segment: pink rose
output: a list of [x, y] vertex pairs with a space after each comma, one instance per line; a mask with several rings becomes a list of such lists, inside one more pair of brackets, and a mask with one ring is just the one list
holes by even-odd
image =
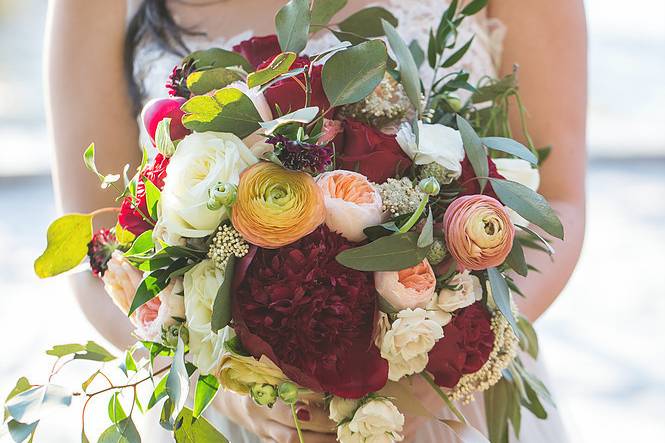
[[382, 297], [396, 309], [401, 310], [409, 308], [413, 309], [418, 308], [424, 308], [428, 305], [434, 294], [436, 285], [436, 279], [430, 263], [426, 259], [417, 265], [400, 271], [384, 272], [374, 272], [376, 290]]
[[105, 289], [108, 294], [116, 305], [124, 314], [128, 313], [135, 294], [136, 290], [143, 278], [143, 273], [129, 263], [123, 255], [121, 251], [117, 250], [112, 253], [110, 260], [107, 262], [107, 269], [102, 278], [104, 282]]
[[322, 145], [326, 145], [332, 141], [337, 135], [343, 131], [343, 125], [341, 121], [335, 120], [326, 119], [324, 118], [323, 122], [323, 126], [321, 131], [321, 135], [318, 140], [316, 144]]
[[363, 230], [367, 227], [382, 223], [383, 219], [382, 199], [379, 193], [366, 177], [359, 173], [342, 170], [323, 173], [317, 177], [316, 182], [323, 192], [326, 211], [325, 223], [331, 230], [341, 234], [348, 240], [356, 242], [364, 240], [366, 237]]
[[485, 195], [471, 195], [458, 198], [447, 208], [444, 217], [444, 233], [448, 249], [459, 265], [466, 269], [473, 270], [482, 270], [502, 264], [508, 255], [512, 247], [515, 232], [514, 227], [507, 212], [500, 202], [493, 198]]
[[157, 342], [161, 342], [162, 329], [176, 323], [176, 318], [185, 318], [184, 301], [184, 292], [182, 279], [173, 279], [165, 289], [161, 291], [158, 295], [137, 309], [131, 319], [136, 328], [135, 334], [143, 340]]

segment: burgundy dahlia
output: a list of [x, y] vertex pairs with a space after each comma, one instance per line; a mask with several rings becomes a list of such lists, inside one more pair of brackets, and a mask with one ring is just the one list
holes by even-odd
[[332, 162], [333, 152], [332, 146], [325, 146], [297, 141], [291, 140], [281, 134], [267, 138], [267, 143], [274, 145], [276, 155], [287, 169], [304, 171], [313, 174], [318, 174], [323, 173]]
[[102, 277], [107, 269], [107, 264], [111, 257], [111, 255], [119, 246], [114, 232], [108, 229], [102, 229], [95, 233], [88, 245], [88, 256], [91, 269], [94, 275], [98, 277]]
[[265, 355], [277, 364], [290, 379], [303, 386], [318, 392], [328, 392], [344, 398], [358, 398], [382, 388], [387, 381], [388, 366], [371, 340], [377, 311], [377, 301], [372, 274], [348, 269], [335, 260], [336, 254], [355, 245], [323, 225], [311, 234], [288, 246], [276, 250], [256, 249], [256, 254], [249, 254], [236, 275], [233, 309], [233, 325], [244, 347], [256, 358]]
[[174, 67], [169, 77], [165, 86], [172, 97], [177, 97], [190, 98], [191, 93], [187, 85], [187, 78], [194, 70], [194, 60], [188, 60], [181, 64]]

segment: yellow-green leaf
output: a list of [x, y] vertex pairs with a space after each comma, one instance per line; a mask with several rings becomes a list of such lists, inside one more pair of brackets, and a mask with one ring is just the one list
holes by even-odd
[[82, 262], [87, 252], [87, 245], [93, 238], [92, 214], [69, 214], [56, 219], [49, 227], [47, 233], [47, 247], [43, 254], [37, 258], [34, 264], [35, 273], [41, 278], [51, 277], [72, 269]]
[[287, 72], [298, 56], [293, 52], [284, 52], [274, 57], [274, 58], [268, 66], [249, 74], [247, 78], [247, 84], [249, 88], [251, 88], [265, 84]]
[[188, 76], [186, 82], [189, 89], [196, 95], [203, 95], [213, 90], [220, 89], [234, 82], [242, 79], [242, 76], [236, 71], [225, 67], [221, 67], [207, 70], [194, 72]]

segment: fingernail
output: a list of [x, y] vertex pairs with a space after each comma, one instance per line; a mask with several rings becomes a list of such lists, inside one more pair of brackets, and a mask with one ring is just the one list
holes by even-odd
[[310, 412], [308, 409], [304, 408], [298, 408], [296, 411], [296, 415], [300, 421], [310, 421], [311, 417]]

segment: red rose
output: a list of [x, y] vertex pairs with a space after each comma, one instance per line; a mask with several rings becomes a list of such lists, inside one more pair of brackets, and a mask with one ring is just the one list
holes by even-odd
[[[305, 81], [304, 73], [300, 75], [282, 80], [270, 86], [264, 93], [267, 100], [272, 109], [276, 112], [278, 108], [282, 115], [305, 107], [305, 93], [304, 89]], [[310, 106], [318, 106], [320, 110], [326, 110], [331, 106], [322, 87], [322, 65], [316, 65], [311, 68], [310, 85], [311, 89]], [[308, 57], [305, 56], [296, 58], [290, 69], [303, 68], [309, 69], [310, 61]], [[260, 69], [268, 65], [272, 60], [267, 60], [257, 67]]]
[[474, 373], [481, 369], [488, 359], [494, 345], [494, 334], [491, 328], [491, 317], [488, 311], [479, 301], [459, 311], [454, 316], [451, 322], [444, 327], [444, 338], [438, 341], [434, 347], [429, 353], [429, 362], [426, 369], [434, 375], [435, 381], [438, 385], [448, 388], [453, 388], [459, 381], [462, 375]]
[[[164, 185], [164, 179], [166, 176], [166, 168], [170, 160], [161, 154], [157, 154], [152, 165], [148, 166], [140, 175], [137, 185], [135, 200], [130, 196], [124, 197], [118, 218], [118, 222], [122, 228], [131, 232], [135, 235], [139, 235], [153, 227], [156, 222], [149, 217], [145, 192], [145, 179], [150, 180], [155, 186], [161, 190]], [[144, 214], [148, 219], [144, 219]]]
[[276, 250], [256, 249], [240, 262], [234, 281], [233, 325], [244, 347], [256, 358], [265, 355], [278, 365], [286, 375], [296, 383], [318, 392], [328, 392], [344, 398], [358, 398], [382, 388], [387, 383], [388, 367], [372, 340], [377, 301], [372, 274], [345, 268], [334, 259], [338, 253], [355, 245], [323, 225], [311, 234], [288, 246]]
[[337, 136], [334, 141], [336, 152], [336, 167], [343, 169], [356, 171], [364, 175], [371, 181], [378, 183], [383, 183], [389, 178], [394, 177], [398, 174], [403, 174], [412, 164], [411, 160], [403, 151], [397, 142], [395, 136], [384, 133], [355, 120], [347, 119], [343, 123], [344, 131]]
[[249, 62], [255, 68], [263, 62], [282, 52], [277, 37], [275, 34], [271, 35], [254, 37], [243, 41], [232, 47], [233, 51], [238, 53], [245, 57]]
[[[466, 155], [462, 163], [462, 171], [458, 181], [463, 190], [460, 194], [460, 196], [476, 194], [480, 194], [480, 186], [470, 161]], [[490, 157], [488, 157], [489, 177], [493, 178], [504, 179], [504, 177], [498, 173], [496, 165]], [[488, 182], [483, 192], [484, 195], [487, 195], [499, 200], [494, 191], [490, 183]]]

